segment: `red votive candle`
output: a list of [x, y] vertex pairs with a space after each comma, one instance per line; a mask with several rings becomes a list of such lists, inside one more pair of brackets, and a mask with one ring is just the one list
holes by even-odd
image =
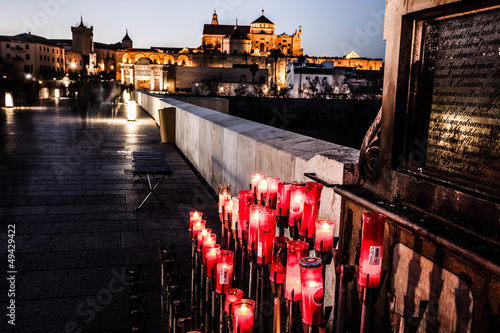
[[299, 230], [299, 235], [303, 237], [311, 238], [314, 236], [315, 226], [315, 222], [318, 218], [319, 208], [320, 202], [311, 204], [304, 203], [304, 208]]
[[249, 228], [249, 221], [250, 213], [249, 209], [239, 209], [238, 220], [238, 238], [241, 239], [243, 238], [243, 233], [245, 236], [245, 238], [248, 238]]
[[[304, 241], [290, 240], [287, 244], [287, 265], [286, 269], [285, 292], [285, 299], [293, 301], [297, 301], [301, 300], [301, 286], [299, 260], [307, 256], [307, 252], [309, 247], [308, 243]], [[293, 299], [292, 296], [292, 291], [293, 293]]]
[[266, 203], [266, 207], [275, 209], [276, 207], [277, 196], [278, 190], [278, 185], [280, 182], [280, 178], [272, 177], [268, 177], [267, 180], [267, 186]]
[[264, 177], [262, 174], [258, 174], [258, 173], [256, 174], [252, 174], [251, 177], [251, 189], [252, 195], [257, 192], [257, 188], [261, 181]]
[[277, 205], [276, 207], [278, 216], [286, 217], [289, 216], [289, 212], [291, 189], [291, 183], [284, 182], [280, 182], [278, 185], [277, 198]]
[[225, 199], [224, 208], [224, 220], [226, 224], [226, 226], [229, 226], [229, 222], [232, 221], [233, 202], [232, 197], [231, 199], [230, 197]]
[[234, 304], [233, 312], [234, 314], [233, 333], [253, 333], [253, 326], [255, 303], [252, 299], [241, 299]]
[[211, 229], [207, 228], [206, 228], [197, 234], [197, 251], [199, 252], [201, 251], [201, 247], [203, 243], [203, 241], [207, 239], [207, 238], [211, 233]]
[[260, 217], [261, 207], [258, 205], [252, 205], [250, 208], [249, 220], [248, 241], [247, 247], [249, 251], [256, 250], [257, 248], [257, 242], [259, 222]]
[[318, 215], [320, 204], [321, 193], [323, 186], [322, 184], [314, 182], [307, 182], [305, 195], [303, 215], [299, 231], [300, 236], [309, 238], [313, 238], [315, 226], [314, 224], [318, 217]]
[[264, 200], [264, 201], [260, 203], [264, 206], [266, 198], [267, 190], [267, 181], [266, 179], [262, 179], [259, 183], [257, 187], [257, 200], [258, 202], [262, 200]]
[[306, 191], [305, 202], [308, 203], [313, 203], [320, 202], [322, 189], [323, 189], [323, 185], [319, 183], [315, 182], [307, 182], [306, 185]]
[[223, 214], [222, 213], [226, 198], [231, 198], [231, 185], [229, 184], [220, 184], [219, 187], [219, 201], [218, 210], [219, 214]]
[[227, 314], [229, 314], [231, 309], [230, 308], [232, 303], [233, 305], [243, 297], [243, 291], [237, 288], [230, 288], [226, 293], [225, 303], [224, 310]]
[[253, 195], [252, 191], [240, 191], [239, 194], [238, 218], [238, 238], [241, 239], [243, 238], [243, 233], [244, 231], [247, 238], [248, 236], [248, 227], [250, 212], [250, 207], [253, 202]]
[[233, 276], [233, 262], [234, 252], [227, 250], [222, 250], [217, 260], [216, 271], [216, 292], [220, 294], [226, 293], [231, 287]]
[[240, 191], [239, 194], [239, 208], [242, 209], [249, 209], [253, 202], [253, 195], [252, 191]]
[[206, 254], [207, 274], [208, 277], [212, 277], [212, 271], [215, 275], [217, 260], [220, 254], [220, 246], [219, 244], [215, 244]]
[[206, 221], [204, 220], [200, 220], [202, 221], [196, 222], [194, 223], [192, 229], [192, 240], [196, 240], [197, 238], [198, 233], [202, 232], [202, 230], [204, 230], [206, 225]]
[[291, 186], [290, 204], [289, 215], [289, 226], [294, 226], [298, 223], [301, 223], [303, 213], [304, 205], [306, 184], [304, 183], [293, 182]]
[[314, 244], [315, 249], [321, 252], [331, 252], [332, 248], [334, 232], [334, 222], [329, 220], [317, 220], [315, 223], [315, 240]]
[[[385, 215], [376, 213], [363, 213], [363, 223], [359, 267], [358, 284], [363, 287], [375, 288], [379, 287], [382, 261], [384, 234], [384, 229], [386, 217]], [[369, 282], [367, 287], [366, 280], [369, 273]]]
[[275, 237], [273, 247], [272, 261], [270, 273], [270, 281], [277, 283], [282, 283], [285, 281], [287, 262], [287, 242], [290, 240], [286, 237]]
[[272, 255], [273, 241], [275, 237], [275, 227], [276, 213], [274, 209], [268, 208], [262, 208], [259, 218], [259, 223], [257, 245], [257, 263], [264, 265], [270, 264], [272, 260]]
[[302, 290], [302, 320], [305, 325], [318, 325], [324, 322], [323, 303], [324, 303], [323, 296], [323, 283], [322, 272], [323, 266], [321, 258], [308, 257], [300, 259], [300, 266]]
[[190, 214], [190, 218], [189, 231], [193, 230], [192, 229], [193, 224], [197, 223], [195, 222], [200, 222], [202, 218], [202, 213], [198, 211], [191, 211]]
[[237, 196], [232, 198], [232, 213], [231, 226], [231, 230], [237, 230], [237, 226], [239, 215], [239, 196], [238, 198]]
[[217, 235], [215, 234], [209, 234], [207, 238], [203, 240], [202, 247], [202, 261], [205, 265], [206, 263], [206, 255], [207, 251], [211, 248], [213, 248], [216, 243], [216, 239]]

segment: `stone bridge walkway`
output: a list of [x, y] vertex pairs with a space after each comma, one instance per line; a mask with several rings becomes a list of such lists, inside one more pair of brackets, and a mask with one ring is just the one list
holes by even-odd
[[[122, 281], [127, 260], [134, 268], [142, 264], [142, 271], [147, 273], [146, 312], [150, 332], [160, 332], [160, 270], [157, 241], [167, 244], [175, 242], [184, 275], [190, 273], [190, 241], [187, 229], [189, 217], [188, 211], [195, 208], [204, 212], [211, 227], [218, 221], [217, 206], [209, 192], [172, 145], [161, 144], [159, 131], [154, 121], [140, 109], [137, 122], [127, 122], [125, 107], [102, 106], [99, 110], [89, 111], [85, 119], [72, 109], [68, 100], [63, 100], [59, 106], [5, 109], [0, 109], [0, 248], [1, 258], [0, 332], [14, 332], [14, 327], [7, 324], [6, 308], [10, 299], [7, 294], [7, 235], [9, 225], [15, 225], [15, 278], [16, 332], [128, 332], [126, 291]], [[163, 151], [174, 171], [174, 177], [166, 179], [159, 188], [160, 197], [171, 209], [163, 210], [154, 197], [150, 198], [140, 211], [134, 211], [135, 207], [147, 193], [143, 183], [132, 183], [131, 151]]]

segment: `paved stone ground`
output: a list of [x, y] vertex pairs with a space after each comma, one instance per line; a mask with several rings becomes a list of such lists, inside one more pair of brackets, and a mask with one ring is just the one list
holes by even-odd
[[[128, 332], [126, 293], [120, 281], [127, 260], [134, 267], [141, 264], [143, 272], [147, 273], [147, 309], [149, 332], [160, 332], [160, 270], [157, 241], [167, 244], [175, 242], [184, 275], [190, 274], [190, 242], [187, 227], [189, 216], [188, 211], [195, 208], [204, 212], [211, 227], [218, 221], [217, 206], [211, 195], [172, 145], [161, 144], [159, 131], [153, 120], [141, 109], [137, 122], [126, 122], [124, 106], [116, 108], [104, 105], [98, 110], [90, 111], [85, 122], [71, 107], [66, 99], [60, 106], [0, 109], [0, 183], [1, 259], [0, 332], [15, 331], [7, 323], [6, 308], [8, 299], [6, 290], [7, 254], [7, 225], [15, 224], [16, 306], [16, 332], [64, 332], [68, 327], [70, 332]], [[174, 170], [174, 177], [166, 179], [159, 189], [160, 196], [169, 209], [162, 209], [155, 198], [150, 198], [140, 211], [134, 211], [135, 207], [147, 193], [144, 183], [132, 182], [131, 163], [131, 151], [163, 151]]]

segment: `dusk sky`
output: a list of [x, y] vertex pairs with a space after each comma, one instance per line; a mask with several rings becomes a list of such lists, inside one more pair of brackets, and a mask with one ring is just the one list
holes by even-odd
[[119, 1], [75, 0], [20, 0], [5, 2], [0, 13], [0, 35], [14, 35], [24, 32], [28, 32], [48, 38], [61, 39], [71, 39], [71, 26], [78, 24], [82, 15], [85, 23], [94, 27], [94, 41], [105, 43], [113, 43], [121, 41], [127, 28], [136, 48], [148, 48], [152, 46], [175, 47], [198, 47], [201, 42], [203, 24], [210, 24], [214, 8], [219, 15], [219, 24], [234, 24], [237, 18], [240, 25], [248, 25], [261, 15], [261, 10], [265, 9], [265, 16], [275, 24], [277, 34], [285, 33], [292, 34], [302, 25], [302, 46], [305, 54], [312, 56], [342, 56], [353, 50], [363, 57], [384, 58], [385, 46], [383, 39], [383, 20], [385, 1], [381, 0], [315, 0], [311, 1], [285, 0], [187, 0], [183, 1], [161, 0], [139, 1], [123, 0]]

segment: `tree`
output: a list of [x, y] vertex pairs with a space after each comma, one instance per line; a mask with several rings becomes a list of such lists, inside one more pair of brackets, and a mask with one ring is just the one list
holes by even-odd
[[201, 80], [203, 94], [205, 94], [209, 96], [217, 96], [218, 94], [220, 85], [222, 81], [221, 77], [216, 75], [212, 75]]
[[321, 80], [317, 75], [312, 79], [307, 79], [306, 83], [303, 84], [303, 90], [308, 98], [321, 98], [325, 99], [327, 96], [332, 94], [332, 87], [329, 83], [327, 77], [323, 77]]
[[252, 85], [254, 84], [254, 80], [255, 76], [258, 71], [259, 67], [258, 65], [254, 63], [250, 67], [250, 71], [252, 75]]

